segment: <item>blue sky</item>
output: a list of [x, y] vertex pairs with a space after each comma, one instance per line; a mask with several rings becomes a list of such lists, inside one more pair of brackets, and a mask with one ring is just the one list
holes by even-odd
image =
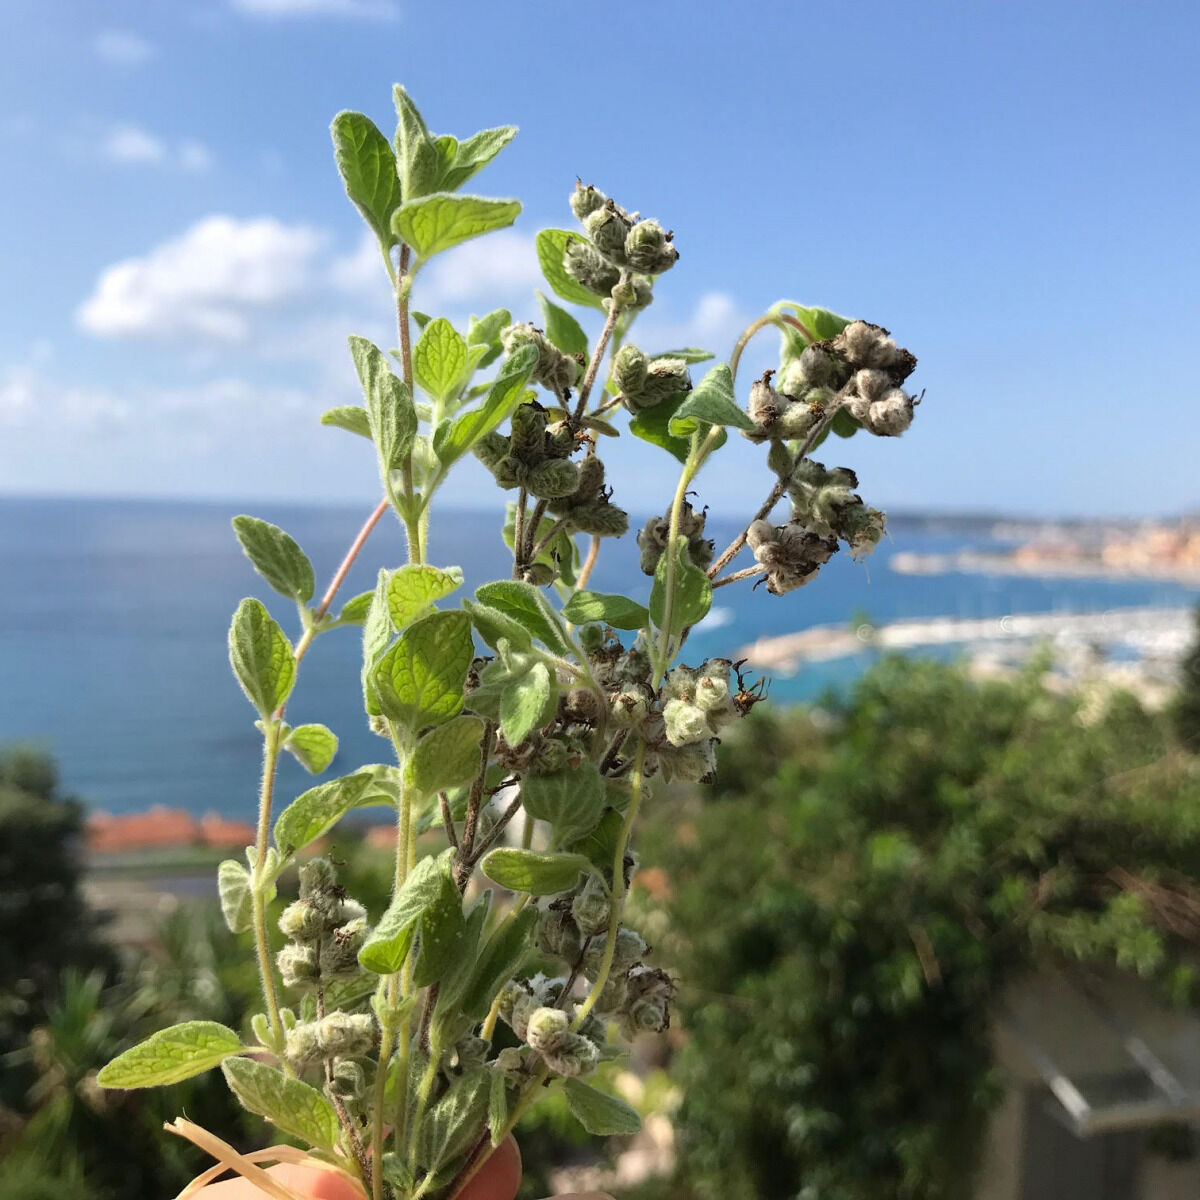
[[[360, 108], [391, 132], [390, 84], [405, 82], [435, 130], [464, 136], [485, 125], [518, 123], [521, 136], [472, 186], [526, 204], [514, 230], [453, 253], [422, 277], [415, 303], [458, 319], [506, 303], [519, 318], [535, 316], [535, 231], [571, 222], [565, 200], [577, 174], [674, 229], [681, 254], [635, 338], [652, 351], [686, 339], [726, 356], [738, 329], [781, 296], [885, 323], [921, 360], [912, 382], [928, 394], [913, 428], [902, 440], [858, 438], [829, 449], [829, 461], [856, 467], [868, 502], [902, 507], [1100, 514], [1173, 512], [1198, 505], [1195, 358], [1200, 318], [1200, 74], [1194, 69], [1200, 10], [1194, 3], [767, 3], [742, 6], [446, 3], [421, 7], [412, 0], [8, 0], [0, 25], [0, 149], [7, 167], [0, 195], [0, 491], [370, 501], [376, 487], [365, 445], [316, 423], [321, 410], [356, 398], [344, 336], [357, 331], [392, 345], [387, 293], [334, 171], [326, 126], [340, 108]], [[728, 460], [703, 476], [704, 496], [722, 508], [760, 490], [760, 448], [731, 443]], [[669, 473], [650, 452], [629, 447], [610, 461], [618, 496], [637, 511], [654, 507], [646, 472]], [[479, 504], [481, 475], [467, 473], [457, 499]], [[747, 366], [769, 363], [774, 338], [763, 338]]]

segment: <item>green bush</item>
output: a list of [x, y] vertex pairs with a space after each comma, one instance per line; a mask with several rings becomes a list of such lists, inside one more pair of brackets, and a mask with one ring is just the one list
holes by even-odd
[[686, 1095], [678, 1121], [681, 1180], [652, 1194], [674, 1195], [673, 1186], [711, 1200], [960, 1200], [969, 1190], [985, 1120], [999, 1093], [988, 1041], [990, 1006], [1009, 983], [1047, 958], [1109, 964], [1155, 978], [1176, 1003], [1195, 1003], [1198, 993], [1192, 931], [1164, 918], [1180, 898], [1197, 901], [1200, 872], [1200, 779], [1192, 759], [1173, 748], [1170, 721], [1117, 694], [1099, 716], [1044, 688], [1034, 669], [1016, 682], [973, 682], [962, 669], [893, 659], [872, 670], [845, 700], [817, 710], [754, 719], [723, 747], [716, 789], [658, 800], [650, 858], [667, 866], [670, 960], [679, 964], [684, 1045], [673, 1070]]

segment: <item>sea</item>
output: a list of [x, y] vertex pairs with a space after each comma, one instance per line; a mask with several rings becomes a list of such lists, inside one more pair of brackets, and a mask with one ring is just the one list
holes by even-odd
[[[244, 511], [281, 525], [303, 546], [316, 567], [319, 595], [371, 507], [363, 506], [0, 497], [0, 743], [32, 745], [55, 756], [65, 790], [97, 809], [120, 814], [157, 805], [245, 818], [254, 812], [261, 744], [253, 713], [229, 671], [225, 639], [231, 615], [242, 596], [259, 595], [293, 638], [298, 625], [294, 605], [272, 593], [243, 556], [230, 528], [230, 518]], [[910, 575], [889, 568], [895, 553], [940, 554], [996, 548], [988, 524], [899, 517], [892, 520], [887, 540], [863, 564], [839, 554], [813, 584], [781, 598], [739, 584], [717, 591], [714, 610], [688, 641], [688, 658], [727, 654], [756, 639], [815, 626], [933, 617], [984, 618], [1023, 613], [1101, 612], [1128, 607], [1195, 605], [1198, 589], [1169, 582], [966, 574]], [[287, 712], [293, 723], [324, 722], [340, 737], [339, 753], [325, 779], [389, 757], [387, 743], [368, 732], [361, 708], [358, 630], [344, 627], [321, 636], [305, 659]], [[440, 566], [462, 566], [466, 593], [488, 578], [506, 577], [510, 559], [499, 533], [498, 511], [438, 513], [428, 560]], [[790, 677], [772, 679], [770, 698], [776, 704], [806, 701], [851, 685], [873, 658], [866, 649], [854, 657], [813, 664]], [[402, 530], [389, 515], [372, 534], [342, 593], [342, 599], [372, 588], [377, 570], [404, 562]], [[591, 581], [596, 590], [626, 590], [645, 603], [651, 582], [639, 571], [633, 538], [611, 545]], [[278, 792], [285, 802], [313, 783], [312, 778], [285, 755]], [[713, 521], [709, 527], [720, 548], [737, 530]]]

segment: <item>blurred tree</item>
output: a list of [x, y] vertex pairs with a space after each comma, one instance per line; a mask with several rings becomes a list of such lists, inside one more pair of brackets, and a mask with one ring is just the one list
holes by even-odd
[[973, 682], [960, 668], [887, 659], [827, 709], [765, 716], [760, 709], [724, 747], [716, 789], [659, 800], [648, 857], [667, 866], [670, 940], [662, 955], [678, 967], [685, 1038], [673, 1070], [686, 1095], [678, 1119], [680, 1179], [639, 1194], [729, 1200], [960, 1200], [968, 1194], [985, 1121], [998, 1094], [988, 1042], [990, 1006], [1010, 982], [1048, 956], [1116, 966], [1161, 980], [1172, 1000], [1194, 1004], [1198, 995], [1195, 952], [1200, 930], [1200, 888], [1200, 778], [1171, 751], [1170, 724], [1121, 694], [1085, 723], [1075, 700], [1048, 692], [1033, 669], [1015, 682]]
[[1192, 642], [1181, 661], [1178, 692], [1173, 709], [1177, 733], [1181, 742], [1192, 752], [1200, 752], [1200, 606], [1195, 612], [1195, 631]]

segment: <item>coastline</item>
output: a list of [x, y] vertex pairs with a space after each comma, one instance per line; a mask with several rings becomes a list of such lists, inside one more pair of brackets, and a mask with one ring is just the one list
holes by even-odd
[[944, 617], [898, 621], [879, 626], [861, 625], [855, 630], [842, 625], [825, 625], [783, 635], [762, 637], [738, 650], [737, 655], [754, 668], [792, 675], [805, 663], [844, 658], [873, 650], [902, 651], [916, 648], [959, 645], [976, 650], [989, 643], [1029, 643], [1047, 639], [1064, 646], [1121, 648], [1133, 649], [1142, 660], [1174, 663], [1189, 643], [1193, 632], [1193, 610], [1189, 607], [1142, 607], [1109, 610], [1095, 614], [1055, 613], [1007, 615], [999, 618], [963, 619]]
[[1095, 560], [1045, 557], [1034, 560], [1021, 560], [1009, 554], [964, 550], [948, 554], [925, 554], [902, 551], [892, 555], [888, 563], [891, 569], [902, 575], [940, 575], [953, 573], [1040, 578], [1067, 578], [1115, 582], [1122, 581], [1167, 582], [1200, 587], [1200, 567], [1189, 567], [1166, 563], [1157, 564], [1115, 565]]

